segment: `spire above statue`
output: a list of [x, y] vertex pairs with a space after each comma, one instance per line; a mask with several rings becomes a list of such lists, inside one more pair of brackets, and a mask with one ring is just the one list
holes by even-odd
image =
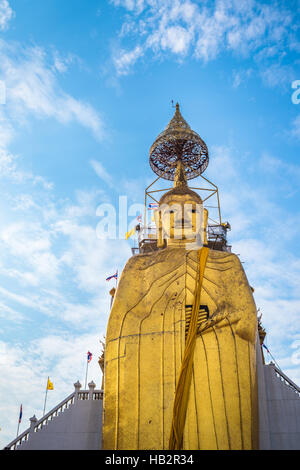
[[179, 104], [177, 102], [176, 105], [176, 109], [175, 113], [173, 117], [169, 123], [166, 128], [166, 130], [178, 130], [180, 131], [184, 129], [191, 130], [190, 126], [189, 125], [182, 116], [180, 110]]
[[206, 144], [196, 132], [192, 130], [181, 114], [178, 102], [177, 104], [175, 114], [165, 129], [157, 138], [151, 147], [150, 152], [150, 165], [155, 174], [163, 178], [169, 180], [174, 180], [178, 161], [181, 161], [185, 174], [187, 180], [195, 178], [203, 173], [207, 168], [209, 160], [209, 154]]
[[174, 186], [175, 188], [182, 187], [186, 187], [187, 185], [187, 180], [184, 167], [181, 160], [178, 160], [175, 174], [174, 181]]
[[163, 194], [164, 195], [160, 198], [159, 205], [163, 204], [168, 203], [170, 199], [171, 199], [176, 195], [184, 195], [188, 196], [196, 202], [202, 205], [202, 200], [199, 194], [194, 191], [188, 187], [187, 180], [187, 176], [184, 165], [181, 160], [178, 160], [176, 166], [174, 177], [174, 184], [172, 189]]

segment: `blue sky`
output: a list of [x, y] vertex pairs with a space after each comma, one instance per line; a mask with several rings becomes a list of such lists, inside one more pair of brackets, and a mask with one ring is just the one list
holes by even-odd
[[100, 240], [96, 234], [98, 205], [111, 202], [117, 209], [119, 196], [126, 195], [129, 203], [143, 203], [145, 187], [155, 178], [148, 163], [149, 147], [174, 114], [170, 100], [179, 101], [184, 118], [205, 141], [210, 151], [210, 163], [204, 175], [219, 187], [223, 221], [229, 221], [232, 227], [228, 237], [234, 252], [239, 254], [250, 283], [255, 289], [255, 300], [263, 315], [262, 320], [267, 332], [266, 343], [282, 370], [299, 385], [300, 381], [300, 303], [299, 292], [300, 270], [298, 234], [299, 214], [299, 192], [300, 104], [292, 103], [293, 81], [300, 80], [299, 2], [160, 0], [62, 1], [56, 0], [0, 0], [0, 83], [5, 85], [5, 99], [0, 99], [0, 347], [1, 393], [0, 408], [0, 446], [15, 438], [19, 408], [23, 402], [23, 419], [20, 430], [25, 430], [32, 415], [41, 417], [47, 376], [54, 382], [54, 391], [48, 393], [48, 409], [67, 397], [78, 379], [84, 384], [86, 351], [93, 351], [93, 359], [89, 367], [89, 378], [100, 388], [101, 376], [97, 362], [109, 312], [109, 285], [105, 280], [107, 276], [121, 270], [131, 253], [132, 240]]

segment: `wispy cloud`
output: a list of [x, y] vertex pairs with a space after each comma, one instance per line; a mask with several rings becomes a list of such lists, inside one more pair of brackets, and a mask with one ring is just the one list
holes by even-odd
[[136, 46], [133, 50], [129, 51], [120, 50], [114, 54], [113, 60], [117, 75], [127, 75], [130, 71], [132, 67], [137, 61], [140, 57], [142, 57], [144, 53], [142, 48], [140, 46]]
[[0, 7], [0, 30], [6, 30], [10, 21], [14, 15], [14, 13], [8, 1], [6, 0], [1, 0]]
[[248, 69], [234, 70], [233, 73], [233, 88], [237, 88], [241, 86], [245, 81], [246, 83], [253, 73], [253, 69], [249, 68]]
[[[63, 124], [67, 124], [71, 122], [77, 122], [91, 131], [98, 140], [102, 140], [104, 136], [104, 124], [99, 114], [91, 105], [73, 97], [61, 88], [51, 65], [47, 63], [47, 53], [40, 47], [23, 47], [19, 44], [11, 44], [1, 40], [0, 45], [0, 79], [5, 82], [7, 93], [5, 112], [7, 118], [12, 117], [15, 122], [21, 123], [31, 115], [42, 118], [52, 118]], [[62, 70], [62, 61], [59, 66], [56, 60], [56, 66]], [[6, 125], [6, 134], [9, 130], [8, 123]]]
[[[13, 211], [13, 223], [0, 220], [0, 275], [1, 279], [0, 296], [1, 329], [7, 340], [0, 343], [0, 373], [6, 377], [6, 384], [11, 384], [18, 375], [18, 387], [2, 387], [0, 412], [2, 417], [1, 445], [8, 443], [14, 436], [15, 429], [11, 417], [21, 401], [26, 412], [24, 421], [34, 414], [41, 417], [44, 385], [42, 381], [50, 374], [54, 380], [56, 393], [49, 400], [49, 408], [59, 402], [72, 391], [72, 384], [79, 379], [83, 385], [86, 351], [91, 350], [94, 354], [94, 360], [91, 366], [89, 378], [101, 386], [101, 372], [96, 360], [101, 352], [100, 340], [105, 334], [110, 303], [109, 286], [105, 279], [115, 269], [121, 270], [130, 254], [128, 243], [117, 240], [99, 240], [96, 235], [97, 218], [95, 212], [97, 205], [107, 195], [92, 190], [78, 191], [75, 201], [53, 202], [50, 198], [41, 205], [37, 194], [31, 193], [27, 211], [16, 211], [14, 200], [6, 199], [6, 215]], [[22, 331], [27, 328], [33, 328], [35, 339], [25, 340]], [[13, 328], [15, 333], [10, 337], [6, 336]], [[13, 388], [8, 400], [7, 389]], [[22, 201], [27, 199], [23, 193]], [[22, 394], [17, 391], [23, 388]]]
[[[0, 367], [8, 385], [14, 376], [18, 376], [18, 390], [23, 387], [22, 398], [15, 389], [7, 400], [7, 387], [1, 389], [1, 415], [8, 425], [1, 423], [1, 446], [13, 438], [15, 430], [11, 419], [17, 403], [23, 402], [26, 418], [41, 413], [41, 396], [35, 399], [44, 388], [40, 378], [53, 374], [58, 393], [54, 401], [60, 401], [72, 391], [72, 383], [84, 376], [80, 357], [85, 358], [86, 350], [100, 351], [99, 337], [104, 334], [110, 298], [105, 280], [111, 270], [112, 264], [120, 269], [128, 256], [125, 242], [118, 247], [109, 246], [110, 242], [97, 239], [96, 232], [97, 221], [96, 208], [99, 203], [107, 200], [107, 196], [102, 190], [77, 191], [73, 200], [61, 200], [55, 193], [54, 184], [34, 172], [22, 169], [24, 155], [15, 155], [11, 150], [14, 140], [33, 119], [52, 119], [62, 124], [77, 123], [89, 130], [98, 141], [102, 140], [105, 134], [103, 121], [98, 111], [91, 105], [69, 94], [60, 85], [60, 75], [66, 72], [74, 57], [63, 57], [57, 51], [53, 56], [40, 47], [26, 47], [20, 44], [0, 40], [0, 78], [6, 85], [6, 103], [0, 107], [0, 178], [7, 183], [1, 194], [0, 244], [1, 248], [0, 265], [0, 306], [1, 328], [5, 342], [0, 343], [1, 354]], [[75, 344], [79, 361], [75, 367], [70, 366], [71, 351]], [[93, 378], [100, 387], [101, 373], [95, 358]], [[34, 334], [29, 337], [39, 337], [39, 340], [24, 340], [27, 328], [33, 328]], [[99, 161], [96, 168], [102, 170], [101, 177], [112, 183]], [[56, 334], [49, 335], [49, 319], [51, 319], [51, 330]], [[89, 333], [92, 324], [98, 333]], [[62, 370], [68, 371], [64, 378]], [[38, 347], [40, 355], [35, 353]]]
[[[131, 68], [140, 57], [151, 51], [154, 55], [160, 57], [165, 53], [171, 53], [176, 59], [181, 59], [188, 55], [203, 62], [207, 62], [215, 59], [222, 53], [230, 52], [243, 58], [251, 56], [255, 58], [257, 66], [264, 72], [263, 77], [266, 83], [274, 86], [275, 70], [270, 68], [266, 60], [272, 61], [276, 55], [277, 64], [285, 49], [291, 49], [298, 44], [292, 25], [295, 13], [292, 9], [275, 3], [271, 4], [257, 1], [220, 0], [216, 1], [199, 3], [194, 0], [167, 0], [163, 1], [141, 0], [110, 0], [117, 7], [122, 7], [127, 10], [121, 32], [120, 37], [129, 39], [136, 38], [139, 45], [120, 52], [117, 62], [114, 58], [117, 73], [125, 75], [130, 72]], [[283, 66], [283, 72], [280, 68], [280, 77], [279, 82], [286, 78], [286, 71]]]
[[[96, 360], [101, 351], [99, 340], [105, 333], [110, 304], [109, 285], [105, 279], [115, 269], [121, 270], [130, 254], [130, 249], [125, 241], [98, 239], [96, 233], [97, 218], [95, 213], [97, 204], [107, 197], [100, 191], [77, 191], [75, 201], [53, 201], [44, 188], [45, 199], [41, 205], [40, 193], [22, 194], [21, 203], [26, 205], [26, 211], [17, 209], [15, 199], [5, 198], [6, 209], [5, 214], [1, 213], [0, 230], [0, 275], [1, 279], [0, 302], [1, 331], [6, 339], [0, 343], [0, 372], [6, 379], [6, 386], [1, 388], [0, 413], [3, 421], [0, 439], [3, 446], [14, 437], [15, 427], [12, 418], [16, 406], [22, 401], [24, 409], [24, 429], [28, 426], [28, 418], [34, 414], [41, 417], [44, 385], [43, 380], [50, 374], [54, 380], [56, 393], [49, 397], [49, 409], [72, 391], [72, 384], [79, 379], [83, 385], [87, 350], [94, 352], [94, 360], [91, 365], [89, 378], [101, 386], [101, 372]], [[28, 327], [34, 331], [29, 340], [24, 332]], [[15, 376], [18, 376], [18, 387], [11, 386]], [[13, 390], [7, 395], [7, 389]]]
[[96, 173], [99, 177], [101, 179], [109, 186], [112, 187], [114, 187], [113, 181], [111, 175], [108, 173], [100, 162], [95, 160], [91, 160], [90, 163], [92, 167]]
[[[73, 384], [79, 380], [84, 388], [86, 367], [86, 354], [89, 349], [94, 355], [89, 365], [88, 384], [92, 379], [96, 385], [97, 389], [101, 388], [102, 376], [98, 362], [98, 358], [101, 354], [100, 336], [90, 333], [76, 334], [65, 331], [60, 334], [50, 333], [38, 339], [31, 339], [28, 343], [18, 342], [9, 345], [4, 342], [0, 342], [0, 365], [1, 373], [5, 378], [1, 391], [3, 398], [0, 405], [1, 423], [1, 447], [14, 439], [16, 430], [15, 421], [12, 417], [17, 417], [20, 405], [23, 404], [23, 417], [20, 429], [21, 433], [30, 426], [29, 418], [35, 414], [37, 418], [41, 418], [45, 396], [44, 394], [46, 382], [49, 375], [54, 384], [54, 390], [48, 394], [47, 405], [47, 412], [74, 391]], [[12, 386], [18, 377], [16, 388]]]
[[[35, 186], [40, 186], [45, 189], [49, 190], [53, 188], [53, 183], [48, 181], [43, 176], [33, 174], [31, 171], [26, 171], [22, 169], [18, 163], [18, 156], [14, 155], [5, 148], [1, 148], [1, 142], [0, 145], [0, 179], [7, 179], [14, 182], [19, 184], [31, 182], [30, 183]], [[5, 141], [2, 141], [2, 144], [5, 144]]]

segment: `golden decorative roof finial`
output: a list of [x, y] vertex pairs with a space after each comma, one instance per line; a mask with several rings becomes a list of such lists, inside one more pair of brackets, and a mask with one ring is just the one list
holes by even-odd
[[187, 187], [187, 180], [184, 166], [181, 160], [178, 160], [175, 174], [174, 181], [174, 188], [185, 187]]
[[174, 179], [174, 183], [173, 188], [164, 194], [159, 201], [159, 206], [165, 203], [169, 203], [169, 201], [173, 199], [175, 195], [188, 195], [194, 200], [198, 202], [196, 203], [202, 204], [202, 200], [199, 194], [192, 190], [188, 187], [187, 178], [184, 163], [179, 159], [177, 162], [175, 174]]
[[178, 161], [182, 161], [187, 180], [195, 178], [203, 173], [208, 166], [209, 158], [208, 150], [206, 144], [196, 132], [194, 132], [182, 116], [179, 107], [179, 103], [176, 103], [176, 110], [173, 117], [163, 132], [157, 138], [151, 147], [150, 152], [150, 165], [153, 171], [159, 176], [168, 180], [174, 180]]
[[165, 131], [169, 131], [176, 130], [180, 132], [187, 130], [193, 132], [188, 124], [182, 116], [180, 110], [179, 104], [177, 101], [176, 105], [176, 109], [175, 113], [173, 117], [170, 121], [165, 130]]

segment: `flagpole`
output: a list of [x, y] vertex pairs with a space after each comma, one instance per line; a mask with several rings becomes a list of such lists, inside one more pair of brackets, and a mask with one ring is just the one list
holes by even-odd
[[46, 404], [47, 396], [48, 388], [49, 378], [48, 376], [46, 388], [45, 400], [44, 404], [43, 417], [45, 414]]
[[[19, 414], [18, 423], [17, 432], [17, 436], [16, 436], [17, 438], [19, 434], [20, 420], [20, 411]], [[20, 409], [21, 411], [21, 408]]]
[[87, 381], [88, 367], [89, 362], [88, 361], [88, 356], [87, 359], [87, 365], [86, 370], [85, 385], [85, 389], [86, 391]]

